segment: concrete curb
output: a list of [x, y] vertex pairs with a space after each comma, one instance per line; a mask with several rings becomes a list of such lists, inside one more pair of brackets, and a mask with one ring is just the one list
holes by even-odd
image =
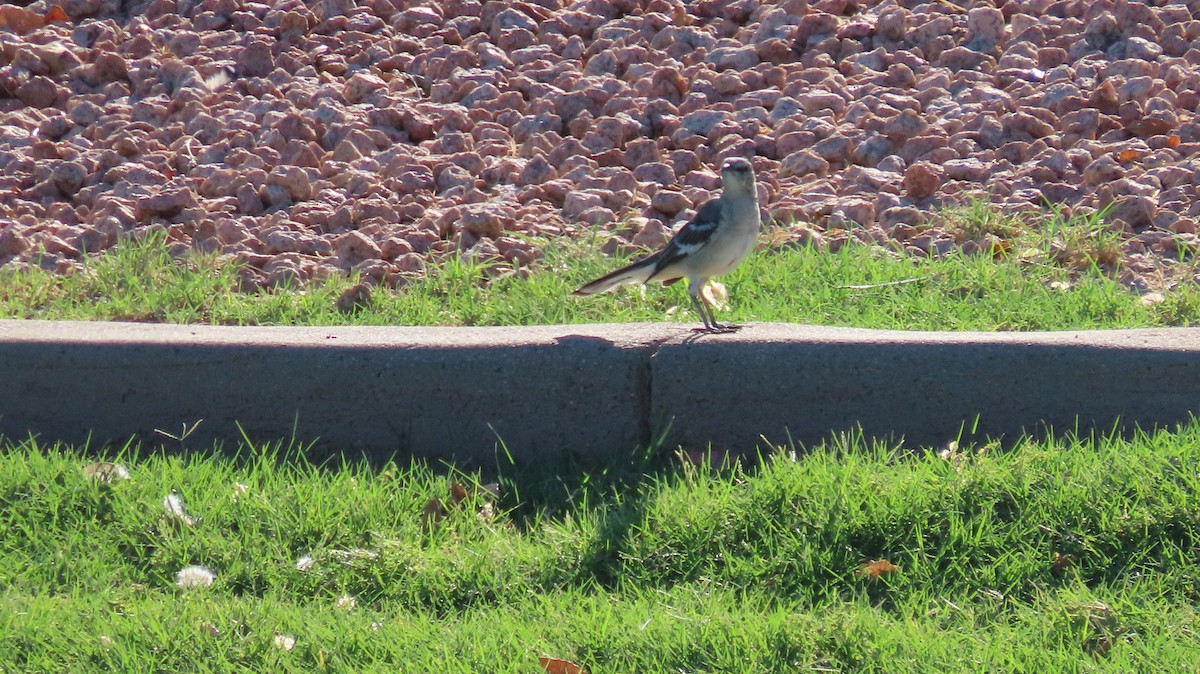
[[481, 328], [321, 327], [234, 327], [85, 322], [0, 321], [0, 434], [15, 440], [34, 434], [46, 442], [121, 444], [132, 437], [151, 444], [176, 444], [155, 429], [176, 433], [202, 419], [188, 446], [237, 445], [243, 432], [255, 442], [295, 438], [321, 452], [354, 451], [378, 458], [398, 453], [460, 461], [492, 461], [502, 446], [519, 462], [571, 455], [603, 458], [662, 438], [665, 444], [750, 451], [763, 441], [817, 443], [833, 433], [861, 427], [868, 436], [903, 438], [910, 445], [940, 445], [976, 422], [979, 436], [1012, 436], [1045, 428], [1111, 429], [1117, 422], [1145, 427], [1182, 422], [1200, 408], [1200, 328], [1038, 333], [927, 333], [757, 323], [733, 335], [696, 336], [680, 324], [620, 324]]

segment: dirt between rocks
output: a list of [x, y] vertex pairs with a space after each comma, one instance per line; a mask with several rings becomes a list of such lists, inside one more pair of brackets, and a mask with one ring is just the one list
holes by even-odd
[[983, 199], [1007, 213], [1044, 212], [1048, 203], [1062, 206], [1067, 217], [1107, 210], [1104, 221], [1120, 242], [1112, 272], [1131, 288], [1158, 289], [1196, 278], [1188, 254], [1196, 249], [1200, 82], [1200, 2], [1102, 0], [950, 1], [760, 0], [548, 0], [411, 2], [402, 0], [42, 0], [0, 7], [0, 266], [40, 265], [66, 275], [131, 233], [161, 232], [175, 251], [213, 251], [243, 265], [242, 286], [249, 290], [358, 270], [368, 282], [395, 285], [454, 254], [494, 261], [497, 272], [534, 263], [546, 242], [600, 228], [611, 234], [606, 250], [659, 246], [720, 184], [715, 168], [729, 154], [753, 158], [764, 215], [774, 218], [772, 240], [835, 249], [851, 237], [916, 256], [1004, 251], [1004, 232], [962, 232], [938, 214], [941, 207]]

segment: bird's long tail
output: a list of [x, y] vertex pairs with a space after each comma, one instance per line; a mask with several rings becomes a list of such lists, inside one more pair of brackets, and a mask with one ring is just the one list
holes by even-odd
[[581, 295], [590, 295], [605, 292], [621, 285], [647, 282], [654, 272], [659, 254], [655, 254], [609, 273], [575, 290], [572, 294]]

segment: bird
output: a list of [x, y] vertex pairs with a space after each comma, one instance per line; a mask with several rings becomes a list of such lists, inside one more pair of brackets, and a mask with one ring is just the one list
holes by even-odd
[[601, 293], [622, 285], [660, 281], [665, 287], [683, 278], [688, 280], [688, 295], [704, 326], [693, 330], [702, 333], [727, 333], [739, 330], [743, 326], [718, 323], [712, 309], [700, 293], [711, 278], [731, 272], [746, 258], [756, 244], [761, 222], [754, 173], [750, 161], [742, 157], [731, 157], [724, 161], [721, 168], [722, 193], [718, 198], [707, 201], [699, 208], [695, 216], [680, 229], [661, 250], [590, 282], [573, 291], [574, 295], [589, 295]]

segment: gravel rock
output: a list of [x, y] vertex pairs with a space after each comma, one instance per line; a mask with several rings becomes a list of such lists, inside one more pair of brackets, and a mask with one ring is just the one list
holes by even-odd
[[10, 257], [19, 255], [25, 252], [31, 248], [31, 244], [25, 236], [13, 226], [10, 224], [0, 232], [0, 258]]
[[602, 194], [594, 190], [572, 190], [565, 195], [562, 209], [564, 217], [569, 221], [578, 221], [584, 213], [590, 209], [603, 207], [604, 202]]
[[237, 53], [236, 62], [241, 75], [245, 77], [266, 77], [274, 70], [274, 59], [269, 42], [259, 39], [252, 39]]
[[683, 193], [672, 190], [659, 190], [651, 199], [651, 207], [660, 213], [668, 217], [673, 217], [692, 206], [691, 202]]
[[15, 93], [17, 98], [26, 105], [32, 108], [47, 108], [54, 105], [60, 94], [61, 89], [54, 81], [47, 77], [39, 75], [31, 78], [26, 82], [17, 87]]
[[138, 201], [137, 206], [138, 218], [143, 221], [153, 218], [171, 218], [178, 215], [186, 209], [193, 208], [198, 205], [197, 197], [190, 187], [183, 186], [165, 188], [158, 193]]
[[1118, 198], [1112, 202], [1111, 208], [1108, 212], [1108, 218], [1113, 222], [1124, 226], [1127, 230], [1135, 232], [1143, 230], [1153, 225], [1157, 209], [1157, 202], [1150, 196], [1129, 194]]
[[1005, 26], [1004, 16], [1001, 10], [990, 6], [973, 7], [968, 13], [967, 28], [964, 44], [968, 49], [979, 52], [991, 54], [996, 50], [1004, 36]]
[[69, 198], [75, 195], [84, 184], [87, 174], [83, 166], [75, 162], [63, 162], [54, 167], [50, 177], [56, 188], [65, 196]]
[[904, 189], [909, 197], [918, 200], [927, 199], [934, 195], [941, 185], [943, 174], [942, 168], [929, 162], [922, 161], [909, 166], [904, 172], [903, 183]]
[[301, 168], [293, 166], [278, 166], [267, 175], [266, 184], [279, 186], [285, 190], [293, 203], [307, 200], [313, 198], [313, 187], [307, 172]]
[[[239, 3], [228, 0], [120, 2], [65, 0], [70, 25], [43, 23], [42, 4], [4, 9], [8, 30], [0, 38], [0, 198], [0, 264], [31, 265], [40, 246], [63, 264], [114, 246], [124, 232], [159, 226], [181, 247], [260, 255], [242, 280], [249, 288], [303, 282], [331, 273], [358, 272], [370, 284], [418, 274], [452, 254], [528, 267], [550, 237], [574, 235], [579, 223], [621, 229], [620, 245], [655, 247], [671, 234], [668, 225], [719, 189], [719, 160], [733, 154], [756, 156], [764, 211], [796, 221], [796, 238], [835, 248], [854, 236], [923, 256], [940, 256], [959, 245], [942, 233], [922, 230], [936, 209], [984, 194], [1000, 209], [1041, 209], [1045, 198], [1079, 214], [1109, 207], [1108, 220], [1147, 269], [1165, 273], [1179, 253], [1175, 238], [1194, 234], [1200, 141], [1200, 33], [1185, 5], [1104, 0], [1088, 6], [1048, 2], [967, 7], [832, 0], [653, 2], [400, 2]], [[1129, 265], [1127, 283], [1146, 285], [1140, 266]]]
[[910, 108], [906, 108], [884, 122], [880, 130], [886, 136], [894, 143], [901, 143], [924, 133], [930, 125], [919, 112]]
[[338, 237], [333, 243], [333, 252], [342, 268], [347, 269], [364, 261], [382, 257], [382, 250], [371, 238], [359, 231], [350, 231]]
[[812, 150], [801, 150], [790, 154], [784, 158], [779, 167], [778, 176], [782, 178], [810, 175], [823, 176], [829, 173], [830, 167], [830, 162]]

